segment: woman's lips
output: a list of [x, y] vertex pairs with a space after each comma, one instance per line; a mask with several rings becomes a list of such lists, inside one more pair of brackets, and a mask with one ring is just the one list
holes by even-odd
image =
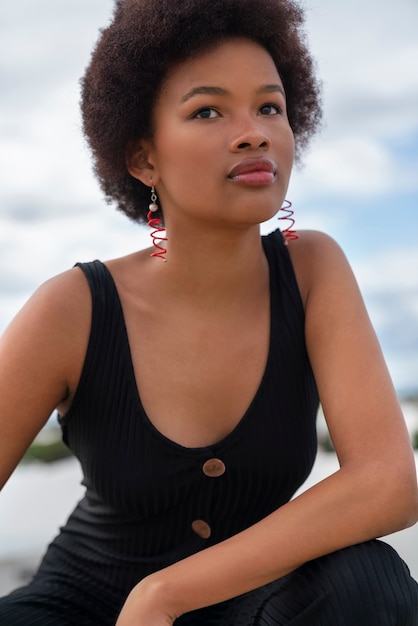
[[228, 178], [233, 181], [255, 186], [260, 185], [265, 185], [274, 182], [276, 177], [277, 167], [275, 163], [269, 159], [265, 158], [248, 158], [234, 166], [228, 175]]

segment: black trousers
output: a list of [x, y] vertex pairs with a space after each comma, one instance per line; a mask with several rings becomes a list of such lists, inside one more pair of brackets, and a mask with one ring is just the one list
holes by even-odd
[[[223, 603], [186, 614], [176, 621], [175, 626], [399, 626], [418, 626], [418, 585], [410, 576], [408, 568], [393, 549], [385, 543], [375, 540], [341, 550], [307, 563], [290, 574], [270, 584]], [[43, 584], [38, 581], [16, 591], [0, 600], [0, 626], [114, 626], [119, 609], [108, 595], [104, 598], [89, 598], [78, 590], [65, 589], [58, 583]]]

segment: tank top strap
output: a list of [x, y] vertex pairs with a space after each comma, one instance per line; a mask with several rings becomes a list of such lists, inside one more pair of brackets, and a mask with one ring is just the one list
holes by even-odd
[[286, 312], [291, 312], [292, 316], [296, 315], [303, 320], [305, 315], [303, 303], [291, 258], [285, 240], [281, 231], [278, 229], [262, 237], [263, 246], [269, 265], [271, 298], [276, 301], [276, 311], [286, 302]]
[[121, 313], [121, 307], [119, 298], [113, 278], [111, 274], [103, 262], [97, 260], [84, 263], [76, 263], [74, 267], [79, 267], [83, 272], [87, 280], [91, 292], [93, 309], [93, 319], [105, 311], [107, 306], [112, 305], [117, 311]]
[[114, 350], [118, 344], [118, 334], [125, 328], [122, 308], [113, 278], [105, 265], [99, 259], [85, 263], [76, 263], [75, 267], [79, 267], [85, 275], [90, 289], [92, 305], [91, 327], [87, 349], [80, 379], [71, 407], [65, 416], [58, 416], [58, 420], [61, 426], [65, 426], [76, 411], [85, 394], [85, 388], [95, 380], [105, 380], [105, 365], [112, 356], [112, 352], [105, 352], [105, 346], [110, 347]]

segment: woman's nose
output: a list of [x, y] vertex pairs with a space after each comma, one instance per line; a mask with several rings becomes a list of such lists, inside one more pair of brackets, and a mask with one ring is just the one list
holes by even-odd
[[270, 138], [255, 120], [247, 120], [238, 131], [231, 142], [231, 151], [241, 151], [246, 149], [251, 150], [264, 149], [268, 149], [271, 144]]

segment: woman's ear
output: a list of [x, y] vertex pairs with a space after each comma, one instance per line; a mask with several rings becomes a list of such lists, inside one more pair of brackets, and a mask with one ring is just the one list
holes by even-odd
[[154, 165], [149, 161], [149, 147], [146, 141], [138, 140], [129, 144], [126, 150], [125, 157], [125, 162], [127, 169], [131, 176], [148, 185], [153, 184], [149, 181], [156, 181], [156, 173]]

